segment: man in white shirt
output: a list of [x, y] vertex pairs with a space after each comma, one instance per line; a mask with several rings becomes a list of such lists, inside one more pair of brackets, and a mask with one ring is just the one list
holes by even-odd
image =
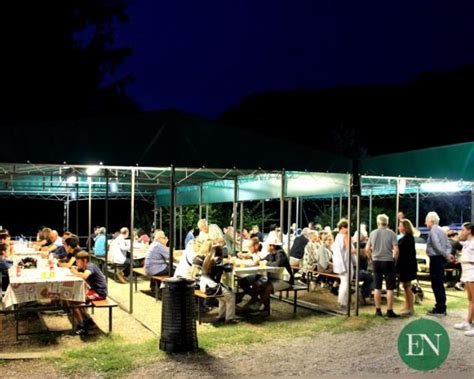
[[128, 277], [130, 273], [130, 268], [131, 260], [126, 256], [130, 251], [130, 243], [126, 240], [129, 236], [129, 232], [128, 228], [124, 227], [120, 229], [120, 233], [112, 242], [110, 246], [110, 254], [112, 263], [124, 266], [123, 271], [119, 271], [116, 275], [121, 283], [126, 283]]

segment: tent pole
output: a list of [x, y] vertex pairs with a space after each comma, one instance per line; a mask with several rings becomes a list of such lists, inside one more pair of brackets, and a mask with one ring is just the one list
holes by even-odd
[[372, 195], [373, 189], [371, 189], [369, 196], [369, 234], [372, 230], [372, 203], [373, 199]]
[[296, 197], [296, 201], [295, 199], [296, 205], [296, 213], [295, 218], [296, 224], [296, 228], [297, 230], [299, 226], [300, 228], [299, 218], [300, 220], [299, 216], [300, 206], [299, 197]]
[[79, 238], [80, 237], [79, 232], [79, 186], [80, 185], [76, 184], [76, 213], [75, 217], [76, 221], [75, 220], [76, 226], [75, 224], [76, 234]]
[[63, 230], [65, 231], [69, 230], [67, 228], [67, 199], [66, 199], [63, 204]]
[[243, 237], [244, 221], [244, 202], [241, 202], [240, 205], [240, 228], [241, 232], [240, 245], [240, 252], [242, 252], [243, 248]]
[[236, 251], [236, 242], [237, 222], [237, 205], [238, 189], [237, 184], [238, 186], [237, 178], [235, 178], [234, 180], [234, 184], [233, 205], [233, 212], [232, 217], [233, 217], [232, 221], [233, 231], [233, 254], [235, 257]]
[[304, 207], [303, 209], [304, 205], [304, 197], [301, 197], [300, 200], [301, 204], [300, 205], [300, 218], [299, 222], [300, 228], [303, 228], [303, 217]]
[[207, 219], [209, 223], [209, 206], [210, 205], [206, 204], [205, 209], [206, 221]]
[[474, 223], [474, 190], [471, 189], [471, 223]]
[[174, 232], [175, 226], [175, 198], [176, 194], [175, 181], [175, 168], [172, 164], [170, 168], [171, 169], [170, 188], [170, 207], [169, 230], [169, 274], [172, 278], [174, 270], [173, 264], [174, 260], [173, 256], [175, 240], [175, 236]]
[[134, 217], [135, 195], [135, 170], [133, 167], [131, 170], [131, 188], [130, 223], [130, 258], [129, 281], [129, 302], [130, 300], [129, 309], [129, 313], [132, 314], [133, 312], [133, 277], [134, 255]]
[[109, 232], [108, 217], [108, 206], [109, 184], [109, 180], [108, 171], [106, 171], [106, 176], [105, 197], [105, 248], [105, 259], [106, 263], [103, 266], [104, 273], [106, 277], [106, 280], [108, 280], [107, 272], [108, 252], [108, 236]]
[[[348, 182], [348, 199], [347, 204], [348, 208], [347, 212], [348, 226], [348, 230], [349, 242], [348, 251], [349, 255], [348, 264], [348, 278], [349, 276], [348, 283], [349, 288], [348, 291], [348, 297], [347, 316], [350, 317], [351, 313], [350, 311], [351, 307], [351, 289], [352, 267], [352, 261], [351, 256], [352, 252], [351, 249], [352, 245], [351, 236], [351, 208], [352, 186], [352, 175], [349, 175]], [[341, 199], [342, 201], [342, 194]]]
[[183, 237], [182, 232], [183, 232], [182, 228], [183, 222], [183, 208], [184, 207], [180, 206], [180, 210], [179, 227], [179, 234], [180, 238], [178, 246], [181, 248], [182, 248], [183, 241]]
[[174, 245], [173, 246], [175, 250], [177, 246], [177, 239], [178, 235], [177, 230], [178, 226], [177, 219], [177, 208], [175, 204], [174, 211], [174, 236], [175, 236], [174, 241]]
[[400, 185], [399, 180], [398, 178], [396, 181], [396, 201], [395, 220], [395, 225], [394, 230], [397, 235], [398, 233], [398, 218], [400, 199], [400, 194], [399, 189]]
[[68, 189], [67, 199], [66, 218], [67, 222], [66, 223], [66, 227], [67, 231], [69, 231], [70, 223], [69, 224], [70, 214], [70, 196], [69, 191]]
[[280, 240], [283, 244], [284, 214], [284, 209], [285, 203], [284, 205], [285, 191], [285, 171], [284, 169], [281, 173], [281, 184], [280, 205], [280, 227], [281, 231], [280, 236]]
[[265, 200], [262, 200], [262, 221], [261, 225], [262, 229], [261, 232], [264, 233], [264, 226], [265, 212], [265, 208], [264, 203], [265, 205]]
[[290, 249], [291, 233], [290, 235], [291, 228], [292, 202], [292, 198], [288, 199], [288, 206], [287, 225], [288, 240], [287, 243], [287, 252], [288, 254], [290, 253]]
[[355, 293], [356, 299], [356, 316], [360, 315], [359, 314], [359, 280], [360, 252], [361, 250], [360, 245], [361, 229], [360, 218], [361, 196], [357, 194], [356, 200], [357, 198], [357, 208], [356, 213], [357, 211], [356, 217], [357, 221], [357, 251], [355, 275], [355, 285], [356, 289]]
[[158, 229], [157, 220], [157, 204], [156, 197], [155, 195], [154, 204], [153, 215], [154, 219], [153, 224], [153, 234], [156, 229]]
[[92, 224], [92, 220], [91, 216], [92, 208], [91, 198], [92, 194], [92, 182], [91, 181], [89, 182], [88, 201], [88, 240], [87, 238], [88, 244], [88, 251], [91, 252], [92, 240], [91, 242]]
[[162, 220], [163, 222], [163, 210], [161, 206], [160, 205], [159, 212], [159, 222], [160, 230], [163, 230], [163, 225]]
[[332, 196], [331, 199], [331, 230], [334, 230], [334, 196]]
[[416, 196], [416, 227], [418, 230], [419, 226], [419, 215], [420, 197], [420, 189], [418, 186]]
[[202, 194], [203, 190], [202, 188], [202, 184], [200, 184], [199, 187], [198, 201], [199, 209], [199, 219], [202, 219]]
[[343, 201], [342, 194], [340, 194], [339, 205], [339, 219], [342, 219], [342, 207]]

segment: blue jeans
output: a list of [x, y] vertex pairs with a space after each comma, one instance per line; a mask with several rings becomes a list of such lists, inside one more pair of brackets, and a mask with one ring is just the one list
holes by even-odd
[[446, 312], [446, 295], [444, 285], [444, 270], [446, 263], [446, 259], [441, 256], [430, 256], [430, 270], [431, 286], [436, 300], [435, 309], [436, 311], [441, 313]]

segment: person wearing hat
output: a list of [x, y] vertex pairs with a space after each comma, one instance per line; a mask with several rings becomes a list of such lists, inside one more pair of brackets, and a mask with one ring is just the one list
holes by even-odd
[[265, 259], [268, 266], [279, 267], [284, 267], [290, 275], [290, 279], [289, 282], [284, 281], [279, 279], [275, 279], [269, 278], [271, 283], [273, 287], [273, 292], [283, 290], [290, 287], [294, 282], [294, 277], [292, 269], [287, 255], [282, 248], [282, 241], [275, 236], [270, 236], [266, 241], [268, 246], [267, 248], [268, 254]]

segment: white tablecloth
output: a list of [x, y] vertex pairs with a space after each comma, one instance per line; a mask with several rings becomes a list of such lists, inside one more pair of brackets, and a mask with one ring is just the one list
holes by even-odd
[[[85, 297], [87, 285], [84, 280], [71, 274], [69, 269], [65, 268], [55, 268], [55, 278], [49, 277], [49, 269], [26, 269], [21, 271], [21, 276], [17, 277], [15, 268], [9, 269], [10, 284], [5, 294], [3, 301], [4, 308], [8, 308], [14, 305], [33, 301], [44, 302], [52, 299], [59, 300], [66, 300], [76, 302], [85, 302]], [[42, 275], [43, 270], [46, 274], [46, 279]]]

